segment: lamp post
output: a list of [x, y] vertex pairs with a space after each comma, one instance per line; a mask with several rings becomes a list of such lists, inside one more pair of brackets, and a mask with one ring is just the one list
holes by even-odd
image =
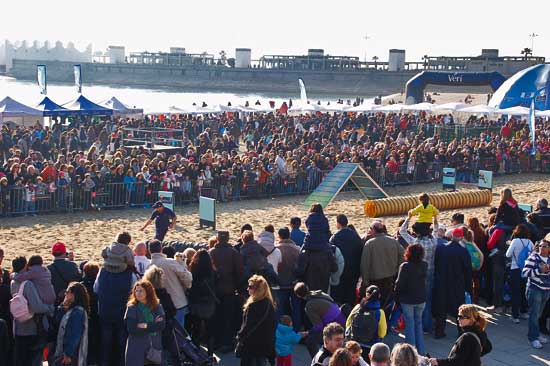
[[367, 61], [367, 44], [368, 40], [372, 38], [372, 37], [367, 34], [365, 34], [363, 38], [365, 41], [365, 45], [364, 60], [365, 64]]
[[531, 51], [533, 54], [534, 50], [534, 39], [539, 36], [539, 35], [533, 32], [534, 33], [529, 34], [529, 36], [531, 39]]

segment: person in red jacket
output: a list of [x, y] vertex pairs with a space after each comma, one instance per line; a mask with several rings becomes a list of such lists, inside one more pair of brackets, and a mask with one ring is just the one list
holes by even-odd
[[42, 170], [41, 175], [44, 181], [44, 182], [49, 183], [54, 182], [57, 178], [57, 171], [55, 167], [54, 162], [50, 160], [47, 166]]

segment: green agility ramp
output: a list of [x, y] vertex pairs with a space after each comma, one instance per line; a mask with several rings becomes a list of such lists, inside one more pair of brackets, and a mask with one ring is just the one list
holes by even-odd
[[328, 174], [317, 188], [308, 196], [304, 202], [304, 206], [307, 210], [313, 203], [320, 203], [324, 209], [327, 207], [346, 184], [350, 180], [357, 188], [362, 195], [367, 199], [374, 199], [387, 198], [388, 196], [384, 191], [363, 169], [359, 164], [351, 163], [338, 163], [336, 167]]

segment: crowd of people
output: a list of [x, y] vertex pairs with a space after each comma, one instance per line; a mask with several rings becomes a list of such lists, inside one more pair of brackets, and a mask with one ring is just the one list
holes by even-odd
[[[0, 215], [34, 214], [46, 211], [149, 205], [156, 201], [156, 191], [174, 191], [178, 202], [191, 202], [200, 195], [211, 196], [223, 201], [277, 194], [309, 193], [319, 184], [324, 174], [341, 162], [360, 163], [380, 185], [438, 181], [443, 167], [455, 167], [458, 180], [472, 182], [479, 168], [503, 173], [533, 170], [546, 172], [550, 145], [550, 122], [538, 119], [536, 125], [537, 136], [534, 156], [531, 155], [531, 141], [526, 120], [491, 120], [473, 117], [462, 128], [476, 127], [475, 134], [467, 134], [454, 140], [443, 138], [443, 129], [456, 131], [452, 115], [379, 113], [366, 114], [321, 114], [294, 116], [283, 114], [252, 114], [243, 117], [230, 113], [216, 116], [198, 117], [180, 116], [139, 120], [120, 118], [100, 122], [76, 120], [67, 125], [56, 121], [51, 127], [2, 125], [0, 137]], [[144, 141], [155, 133], [155, 142], [179, 146], [177, 153], [157, 152], [144, 146], [132, 147], [122, 139]]]
[[[0, 288], [0, 364], [38, 366], [45, 357], [51, 365], [136, 365], [153, 364], [174, 365], [184, 361], [194, 365], [214, 364], [213, 353], [222, 354], [234, 351], [243, 366], [293, 365], [292, 355], [296, 344], [303, 342], [312, 358], [311, 366], [391, 365], [396, 366], [431, 365], [481, 365], [481, 357], [493, 349], [486, 331], [487, 323], [475, 304], [481, 304], [501, 315], [511, 302], [512, 322], [528, 321], [528, 341], [536, 350], [547, 343], [550, 288], [550, 209], [545, 199], [538, 200], [536, 210], [527, 215], [521, 210], [509, 189], [503, 189], [498, 207], [491, 208], [487, 217], [468, 217], [456, 212], [447, 226], [438, 220], [438, 209], [431, 204], [428, 193], [420, 195], [418, 207], [410, 211], [395, 235], [390, 234], [381, 220], [374, 220], [362, 236], [342, 213], [336, 217], [333, 232], [320, 204], [312, 204], [303, 231], [300, 217], [290, 218], [289, 225], [276, 230], [271, 223], [260, 229], [244, 224], [238, 237], [231, 239], [228, 231], [220, 231], [206, 243], [175, 247], [173, 243], [161, 241], [177, 218], [158, 201], [150, 222], [158, 223], [155, 239], [134, 244], [130, 233], [122, 231], [102, 250], [103, 264], [87, 261], [77, 264], [62, 242], [53, 244], [51, 261], [36, 255], [26, 258], [11, 252], [11, 269], [2, 269]], [[447, 358], [431, 358], [424, 342], [426, 334], [457, 339]], [[388, 333], [403, 331], [405, 343], [395, 344], [391, 352], [385, 339]], [[447, 337], [446, 329], [448, 317], [457, 323], [457, 333]], [[0, 261], [6, 254], [0, 250]]]

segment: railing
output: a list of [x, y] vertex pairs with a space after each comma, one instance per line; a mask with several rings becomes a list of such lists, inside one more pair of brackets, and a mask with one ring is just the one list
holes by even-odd
[[[0, 217], [88, 211], [88, 210], [121, 209], [137, 207], [150, 207], [158, 198], [158, 191], [174, 191], [176, 205], [195, 203], [200, 195], [215, 198], [222, 202], [234, 200], [267, 198], [277, 196], [300, 195], [312, 193], [330, 171], [315, 170], [289, 176], [271, 176], [261, 180], [243, 177], [229, 179], [217, 177], [199, 187], [196, 182], [184, 181], [168, 186], [158, 182], [152, 183], [139, 182], [135, 183], [98, 183], [94, 189], [89, 190], [82, 186], [61, 186], [54, 189], [30, 190], [24, 186], [0, 187]], [[477, 159], [469, 169], [457, 168], [457, 181], [476, 183], [479, 170], [490, 170], [497, 174], [514, 174], [527, 172], [550, 173], [550, 155], [544, 155], [539, 159], [529, 156], [498, 161], [494, 157]], [[428, 183], [441, 181], [443, 164], [435, 162], [426, 164], [418, 164], [413, 167], [402, 165], [392, 169], [384, 167], [366, 168], [365, 171], [382, 187]], [[353, 184], [349, 182], [344, 191], [356, 190]]]
[[479, 126], [465, 125], [456, 124], [452, 125], [434, 125], [434, 135], [438, 135], [441, 141], [447, 142], [447, 143], [455, 139], [460, 140], [463, 138], [471, 138], [480, 137], [481, 133], [485, 133], [489, 135], [493, 133], [500, 133], [501, 126]]

